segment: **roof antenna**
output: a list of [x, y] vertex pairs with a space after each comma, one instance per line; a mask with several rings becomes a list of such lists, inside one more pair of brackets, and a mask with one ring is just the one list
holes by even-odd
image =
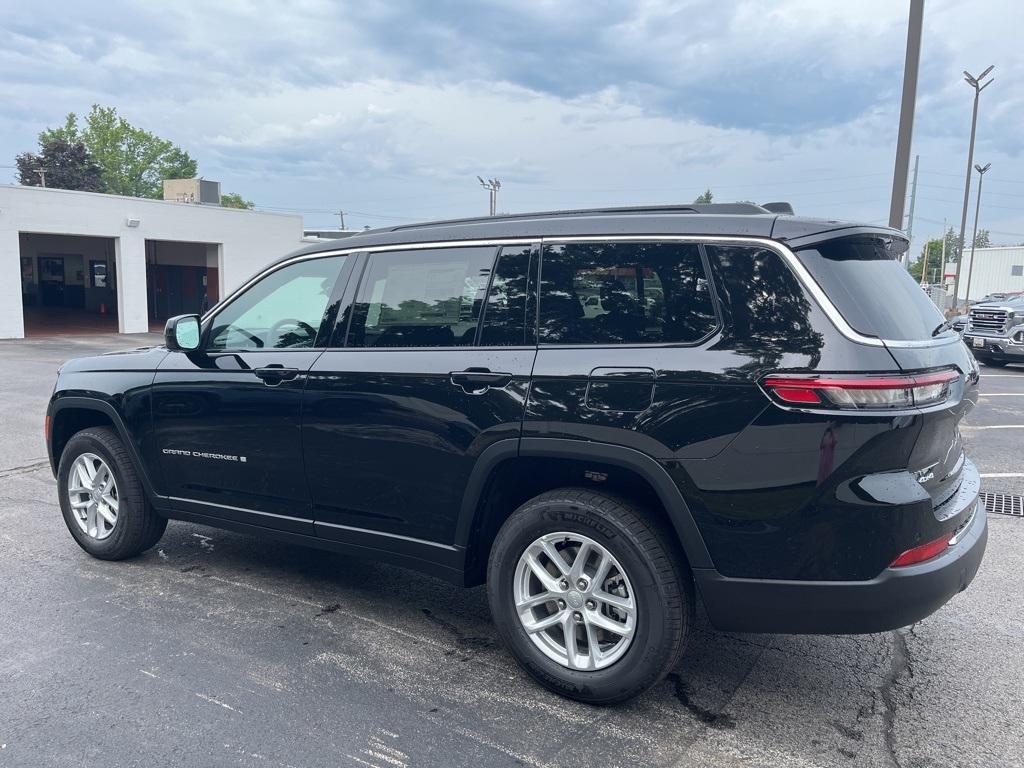
[[769, 202], [761, 204], [761, 207], [772, 213], [788, 215], [794, 215], [794, 210], [790, 202]]

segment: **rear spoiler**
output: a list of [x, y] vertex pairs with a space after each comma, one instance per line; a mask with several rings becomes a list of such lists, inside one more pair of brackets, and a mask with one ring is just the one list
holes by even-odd
[[904, 232], [886, 227], [858, 225], [835, 222], [821, 222], [825, 226], [819, 231], [807, 233], [805, 226], [801, 227], [796, 237], [786, 237], [786, 219], [778, 218], [773, 226], [771, 238], [784, 242], [790, 249], [795, 250], [834, 239], [858, 236], [878, 236], [893, 240], [893, 255], [897, 256], [909, 248], [909, 240]]

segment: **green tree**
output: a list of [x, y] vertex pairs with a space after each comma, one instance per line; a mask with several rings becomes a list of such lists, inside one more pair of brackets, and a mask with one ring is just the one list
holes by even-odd
[[710, 188], [706, 188], [705, 192], [698, 196], [694, 201], [695, 204], [708, 204], [712, 203], [713, 199], [713, 195]]
[[141, 197], [162, 198], [162, 180], [172, 178], [194, 178], [197, 173], [197, 163], [188, 153], [171, 142], [145, 130], [134, 126], [118, 115], [116, 108], [94, 105], [80, 130], [75, 113], [69, 113], [62, 127], [44, 130], [40, 135], [40, 143], [53, 139], [62, 139], [71, 143], [81, 141], [101, 172], [102, 191], [113, 194]]
[[978, 248], [986, 248], [991, 246], [990, 232], [985, 229], [979, 229], [976, 234], [973, 241], [973, 247]]
[[255, 206], [253, 201], [244, 199], [239, 193], [226, 193], [221, 195], [221, 205], [224, 207], [240, 209], [251, 209]]
[[80, 141], [70, 142], [57, 134], [40, 142], [40, 150], [38, 154], [26, 152], [16, 156], [16, 162], [20, 184], [30, 186], [45, 186], [55, 188], [96, 192], [102, 190], [101, 173], [99, 167], [92, 160], [84, 144]]
[[[918, 282], [922, 282], [922, 268], [925, 272], [924, 283], [941, 282], [945, 270], [942, 259], [943, 243], [943, 238], [936, 238], [928, 241], [922, 249], [921, 255], [909, 265], [908, 269], [911, 276]], [[949, 253], [947, 248], [947, 261]]]
[[959, 261], [961, 250], [959, 236], [953, 227], [949, 227], [944, 236], [946, 244], [946, 258], [947, 262], [955, 262]]

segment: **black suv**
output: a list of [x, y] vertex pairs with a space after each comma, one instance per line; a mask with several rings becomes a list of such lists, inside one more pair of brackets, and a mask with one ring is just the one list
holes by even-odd
[[170, 517], [370, 557], [470, 586], [486, 583], [495, 624], [510, 650], [536, 680], [565, 695], [597, 704], [623, 700], [653, 685], [679, 662], [699, 595], [713, 626], [734, 632], [871, 633], [907, 625], [932, 613], [972, 581], [986, 547], [986, 519], [978, 504], [979, 474], [964, 454], [957, 425], [977, 400], [978, 368], [961, 340], [895, 258], [908, 246], [901, 232], [776, 214], [754, 205], [696, 206], [556, 212], [397, 227], [307, 247], [267, 267], [202, 317], [182, 316], [168, 321], [165, 346], [73, 360], [62, 367], [47, 414], [47, 438], [65, 522], [78, 544], [98, 559], [126, 559], [157, 543]]

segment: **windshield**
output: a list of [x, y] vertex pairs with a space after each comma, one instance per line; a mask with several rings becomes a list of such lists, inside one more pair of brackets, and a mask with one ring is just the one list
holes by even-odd
[[930, 338], [933, 331], [944, 319], [937, 308], [894, 255], [890, 246], [891, 238], [876, 236], [858, 236], [827, 241], [812, 248], [797, 251], [798, 256], [849, 324], [861, 334], [891, 340], [917, 340]]

